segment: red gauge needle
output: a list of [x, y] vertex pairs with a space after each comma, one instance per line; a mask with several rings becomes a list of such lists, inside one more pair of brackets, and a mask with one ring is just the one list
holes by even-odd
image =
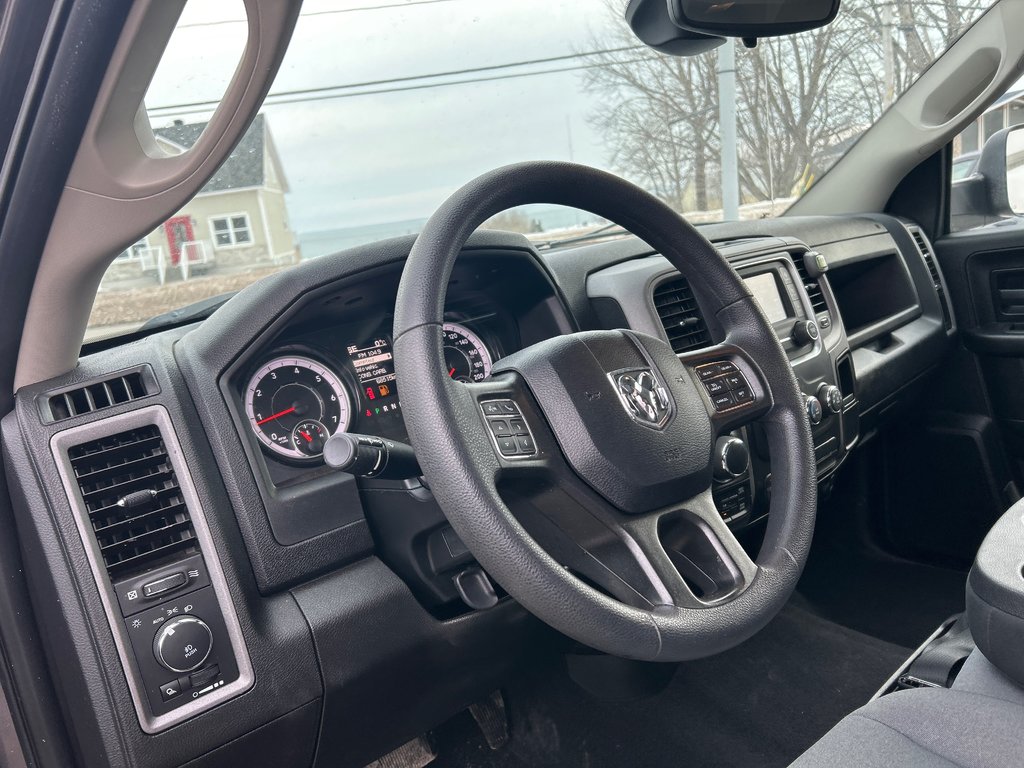
[[453, 378], [456, 372], [456, 368], [454, 367], [452, 367], [449, 372], [449, 376]]
[[294, 406], [279, 412], [261, 420], [257, 422], [258, 426], [294, 412], [297, 410]]
[[307, 442], [312, 443], [313, 439], [307, 432], [301, 431], [299, 433]]

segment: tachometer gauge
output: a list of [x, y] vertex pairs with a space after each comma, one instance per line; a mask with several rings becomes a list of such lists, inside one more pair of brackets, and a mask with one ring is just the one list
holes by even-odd
[[346, 431], [350, 424], [352, 409], [348, 392], [335, 373], [314, 360], [299, 356], [286, 356], [269, 361], [253, 374], [246, 389], [245, 403], [247, 417], [257, 438], [276, 454], [294, 459], [306, 459], [318, 456], [327, 437], [338, 431]]
[[490, 375], [492, 364], [490, 352], [480, 338], [466, 327], [455, 323], [443, 323], [443, 340], [445, 365], [450, 377], [456, 380], [468, 383], [482, 381]]

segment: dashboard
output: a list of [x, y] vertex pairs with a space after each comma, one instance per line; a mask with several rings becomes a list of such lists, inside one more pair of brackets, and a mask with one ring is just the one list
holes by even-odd
[[[17, 486], [11, 489], [39, 597], [60, 610], [39, 612], [62, 692], [83, 706], [69, 719], [85, 762], [101, 764], [313, 764], [316, 755], [345, 755], [345, 764], [364, 765], [496, 689], [518, 656], [547, 631], [505, 594], [495, 608], [475, 611], [458, 587], [458, 576], [479, 567], [453, 531], [422, 479], [357, 478], [326, 465], [323, 446], [338, 432], [407, 443], [401, 402], [414, 396], [395, 375], [392, 327], [398, 284], [413, 238], [400, 238], [304, 263], [246, 288], [205, 320], [86, 355], [75, 372], [19, 391], [16, 411], [3, 422], [3, 441]], [[905, 411], [952, 348], [958, 330], [930, 244], [915, 224], [882, 215], [731, 223], [701, 229], [741, 275], [775, 330], [804, 395], [815, 444], [820, 494], [827, 494], [851, 451]], [[523, 236], [483, 231], [471, 237], [449, 281], [439, 370], [460, 381], [484, 381], [497, 360], [537, 342], [577, 330], [627, 328], [662, 337], [680, 354], [722, 342], [724, 333], [687, 281], [646, 244], [634, 237], [540, 253]], [[749, 463], [715, 480], [714, 497], [727, 524], [756, 544], [771, 497], [771, 456], [756, 423], [733, 435], [749, 449]], [[715, 369], [700, 382], [717, 407], [743, 402], [743, 382]], [[173, 639], [186, 636], [204, 652], [198, 662]]]

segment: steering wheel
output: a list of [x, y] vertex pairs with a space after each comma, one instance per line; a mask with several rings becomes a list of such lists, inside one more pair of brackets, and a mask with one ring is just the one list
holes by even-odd
[[[775, 333], [738, 275], [704, 237], [660, 200], [614, 175], [574, 163], [534, 162], [504, 167], [476, 178], [451, 196], [430, 218], [411, 251], [400, 283], [395, 319], [395, 360], [405, 420], [424, 475], [446, 517], [485, 570], [517, 601], [555, 629], [599, 651], [638, 660], [679, 661], [709, 656], [747, 640], [780, 610], [796, 586], [810, 546], [816, 509], [815, 459], [809, 425], [794, 374]], [[577, 332], [538, 343], [496, 362], [489, 379], [472, 385], [444, 376], [441, 324], [452, 266], [468, 238], [488, 217], [528, 202], [581, 208], [620, 224], [665, 256], [689, 282], [721, 344], [679, 356], [661, 339], [628, 330]], [[711, 494], [715, 440], [756, 419], [763, 425], [771, 457], [772, 485], [768, 527], [756, 561], [750, 558], [723, 520]], [[736, 375], [733, 403], [715, 404], [703, 382]]]

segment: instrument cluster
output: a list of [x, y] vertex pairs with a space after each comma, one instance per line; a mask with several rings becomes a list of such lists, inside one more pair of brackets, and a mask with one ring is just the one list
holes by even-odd
[[[326, 440], [337, 432], [356, 432], [407, 441], [400, 400], [390, 331], [381, 329], [367, 337], [337, 343], [338, 332], [298, 340], [274, 352], [249, 374], [243, 393], [245, 413], [249, 426], [266, 453], [297, 464], [320, 461]], [[444, 323], [440, 331], [443, 341], [445, 370], [452, 379], [467, 383], [481, 382], [490, 375], [498, 342], [485, 342], [488, 316]]]

